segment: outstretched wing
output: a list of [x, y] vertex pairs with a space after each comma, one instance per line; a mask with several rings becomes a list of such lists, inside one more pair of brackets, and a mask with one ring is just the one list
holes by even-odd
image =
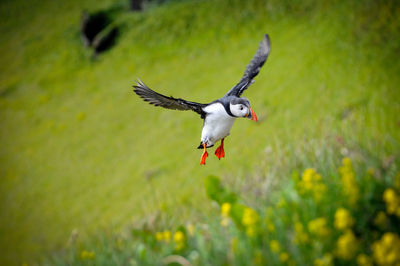
[[245, 71], [243, 76], [237, 85], [236, 85], [230, 90], [229, 90], [225, 96], [235, 96], [240, 97], [244, 90], [245, 90], [253, 83], [253, 79], [259, 72], [261, 68], [265, 63], [270, 52], [270, 42], [268, 34], [266, 34], [261, 42], [260, 41], [259, 47], [256, 53], [250, 62]]
[[144, 100], [156, 106], [160, 106], [164, 108], [176, 110], [191, 110], [196, 112], [200, 114], [202, 118], [206, 115], [202, 108], [208, 105], [199, 103], [187, 101], [179, 98], [169, 97], [156, 92], [147, 87], [142, 81], [138, 80], [136, 85], [134, 85], [134, 92]]

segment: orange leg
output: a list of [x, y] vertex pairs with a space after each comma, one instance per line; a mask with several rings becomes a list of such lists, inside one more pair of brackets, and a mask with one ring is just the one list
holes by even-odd
[[206, 158], [208, 157], [208, 153], [206, 149], [207, 144], [205, 143], [203, 143], [204, 149], [204, 151], [202, 155], [200, 164], [203, 165], [205, 165]]
[[222, 138], [220, 146], [215, 150], [215, 154], [218, 158], [219, 159], [223, 158], [225, 157], [224, 146], [223, 148], [224, 144], [224, 138]]

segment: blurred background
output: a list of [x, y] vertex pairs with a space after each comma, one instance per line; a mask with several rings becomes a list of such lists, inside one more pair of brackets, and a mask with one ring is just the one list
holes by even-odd
[[[99, 232], [117, 232], [128, 225], [161, 213], [164, 225], [202, 219], [210, 215], [212, 207], [207, 201], [203, 186], [204, 178], [212, 174], [218, 176], [251, 204], [274, 201], [273, 191], [283, 190], [292, 170], [317, 165], [323, 169], [339, 163], [343, 156], [349, 156], [379, 169], [399, 160], [400, 120], [400, 8], [397, 1], [344, 1], [212, 0], [140, 1], [118, 0], [48, 1], [3, 0], [0, 4], [0, 202], [0, 265], [12, 265], [35, 262], [66, 247], [71, 236], [78, 233], [81, 240], [88, 239]], [[211, 152], [206, 166], [199, 166], [201, 151], [196, 149], [200, 139], [202, 123], [197, 114], [154, 108], [137, 97], [131, 90], [137, 77], [160, 93], [203, 103], [207, 103], [222, 96], [238, 82], [266, 32], [271, 38], [271, 54], [254, 83], [245, 93], [259, 118], [258, 124], [242, 118], [237, 121], [225, 143], [226, 157], [219, 161]]]

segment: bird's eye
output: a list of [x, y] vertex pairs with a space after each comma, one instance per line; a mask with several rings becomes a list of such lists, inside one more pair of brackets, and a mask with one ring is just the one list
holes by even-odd
[[243, 110], [243, 106], [240, 106], [240, 110]]

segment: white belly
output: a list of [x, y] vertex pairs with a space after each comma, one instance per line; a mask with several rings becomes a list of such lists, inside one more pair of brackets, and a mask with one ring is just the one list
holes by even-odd
[[201, 141], [202, 143], [206, 142], [208, 146], [214, 145], [214, 143], [229, 135], [231, 129], [235, 120], [235, 118], [227, 114], [222, 104], [218, 103], [206, 107], [204, 110], [209, 114], [205, 117], [204, 125], [202, 130]]

